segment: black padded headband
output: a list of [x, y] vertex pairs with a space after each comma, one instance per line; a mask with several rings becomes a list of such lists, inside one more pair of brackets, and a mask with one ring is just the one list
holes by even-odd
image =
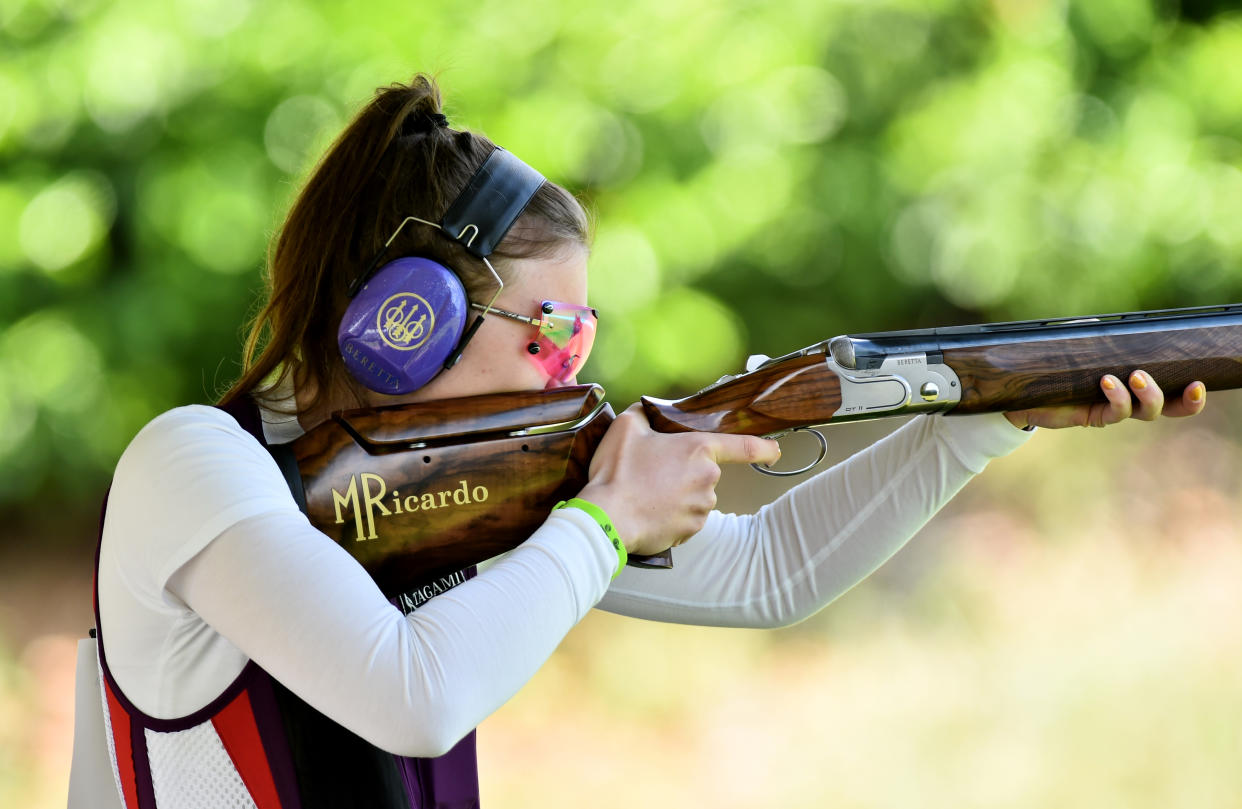
[[[443, 233], [457, 241], [468, 251], [477, 257], [485, 259], [505, 235], [545, 181], [541, 174], [504, 149], [497, 147], [475, 173], [462, 191], [452, 203], [439, 224]], [[436, 224], [416, 217], [407, 217], [359, 276], [350, 283], [347, 293], [351, 299], [380, 267], [387, 255], [389, 245], [406, 222], [414, 220], [430, 226]]]
[[443, 231], [474, 255], [481, 258], [489, 256], [545, 181], [542, 175], [508, 151], [497, 147], [473, 176], [467, 185], [450, 206], [440, 223]]

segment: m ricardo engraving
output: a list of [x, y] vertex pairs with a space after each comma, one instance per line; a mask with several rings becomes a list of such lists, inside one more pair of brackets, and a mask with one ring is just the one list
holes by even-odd
[[356, 541], [377, 539], [376, 519], [413, 512], [456, 507], [485, 502], [490, 494], [485, 486], [471, 486], [467, 480], [460, 480], [455, 488], [402, 496], [399, 490], [388, 491], [387, 483], [379, 474], [362, 473], [351, 477], [343, 493], [335, 488], [331, 489], [336, 524], [341, 525], [352, 519], [356, 528]]

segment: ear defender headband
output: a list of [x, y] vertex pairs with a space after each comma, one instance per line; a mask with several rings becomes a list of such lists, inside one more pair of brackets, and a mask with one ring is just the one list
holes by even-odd
[[393, 241], [405, 226], [412, 222], [435, 227], [484, 262], [498, 286], [488, 305], [489, 309], [504, 285], [487, 258], [501, 241], [546, 179], [511, 153], [497, 147], [450, 205], [439, 224], [409, 215], [400, 224], [362, 274], [351, 283], [347, 294], [352, 298], [338, 329], [338, 345], [347, 369], [355, 379], [373, 391], [393, 395], [409, 393], [425, 385], [442, 370], [452, 367], [482, 322], [482, 313], [466, 328], [470, 305], [463, 283], [449, 267], [424, 257], [400, 257], [381, 266]]

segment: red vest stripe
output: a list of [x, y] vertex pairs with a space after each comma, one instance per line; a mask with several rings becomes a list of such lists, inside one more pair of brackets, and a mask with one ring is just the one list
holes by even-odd
[[117, 699], [110, 684], [105, 680], [104, 685], [107, 699], [115, 753], [124, 801], [127, 809], [138, 809], [137, 784], [131, 735], [130, 717]]
[[282, 809], [270, 765], [261, 739], [247, 691], [242, 691], [232, 702], [213, 717], [211, 721], [258, 809]]

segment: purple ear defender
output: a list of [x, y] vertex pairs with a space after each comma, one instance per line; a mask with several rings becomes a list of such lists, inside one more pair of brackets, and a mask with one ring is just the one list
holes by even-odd
[[497, 147], [478, 170], [438, 224], [412, 216], [405, 218], [364, 272], [350, 284], [349, 295], [353, 298], [338, 328], [338, 344], [346, 367], [353, 377], [371, 390], [392, 395], [409, 393], [421, 387], [460, 358], [463, 349], [482, 322], [482, 314], [466, 329], [469, 303], [464, 285], [451, 269], [426, 257], [404, 257], [380, 266], [392, 242], [407, 223], [414, 222], [438, 228], [484, 262], [498, 285], [493, 301], [504, 285], [487, 258], [545, 180], [541, 175], [508, 152]]
[[347, 309], [338, 332], [338, 345], [347, 368], [354, 377], [372, 390], [392, 394], [404, 394], [420, 388], [434, 377], [462, 337], [468, 314], [468, 299], [463, 284], [453, 272], [441, 264], [423, 257], [402, 257], [388, 264], [360, 290]]

